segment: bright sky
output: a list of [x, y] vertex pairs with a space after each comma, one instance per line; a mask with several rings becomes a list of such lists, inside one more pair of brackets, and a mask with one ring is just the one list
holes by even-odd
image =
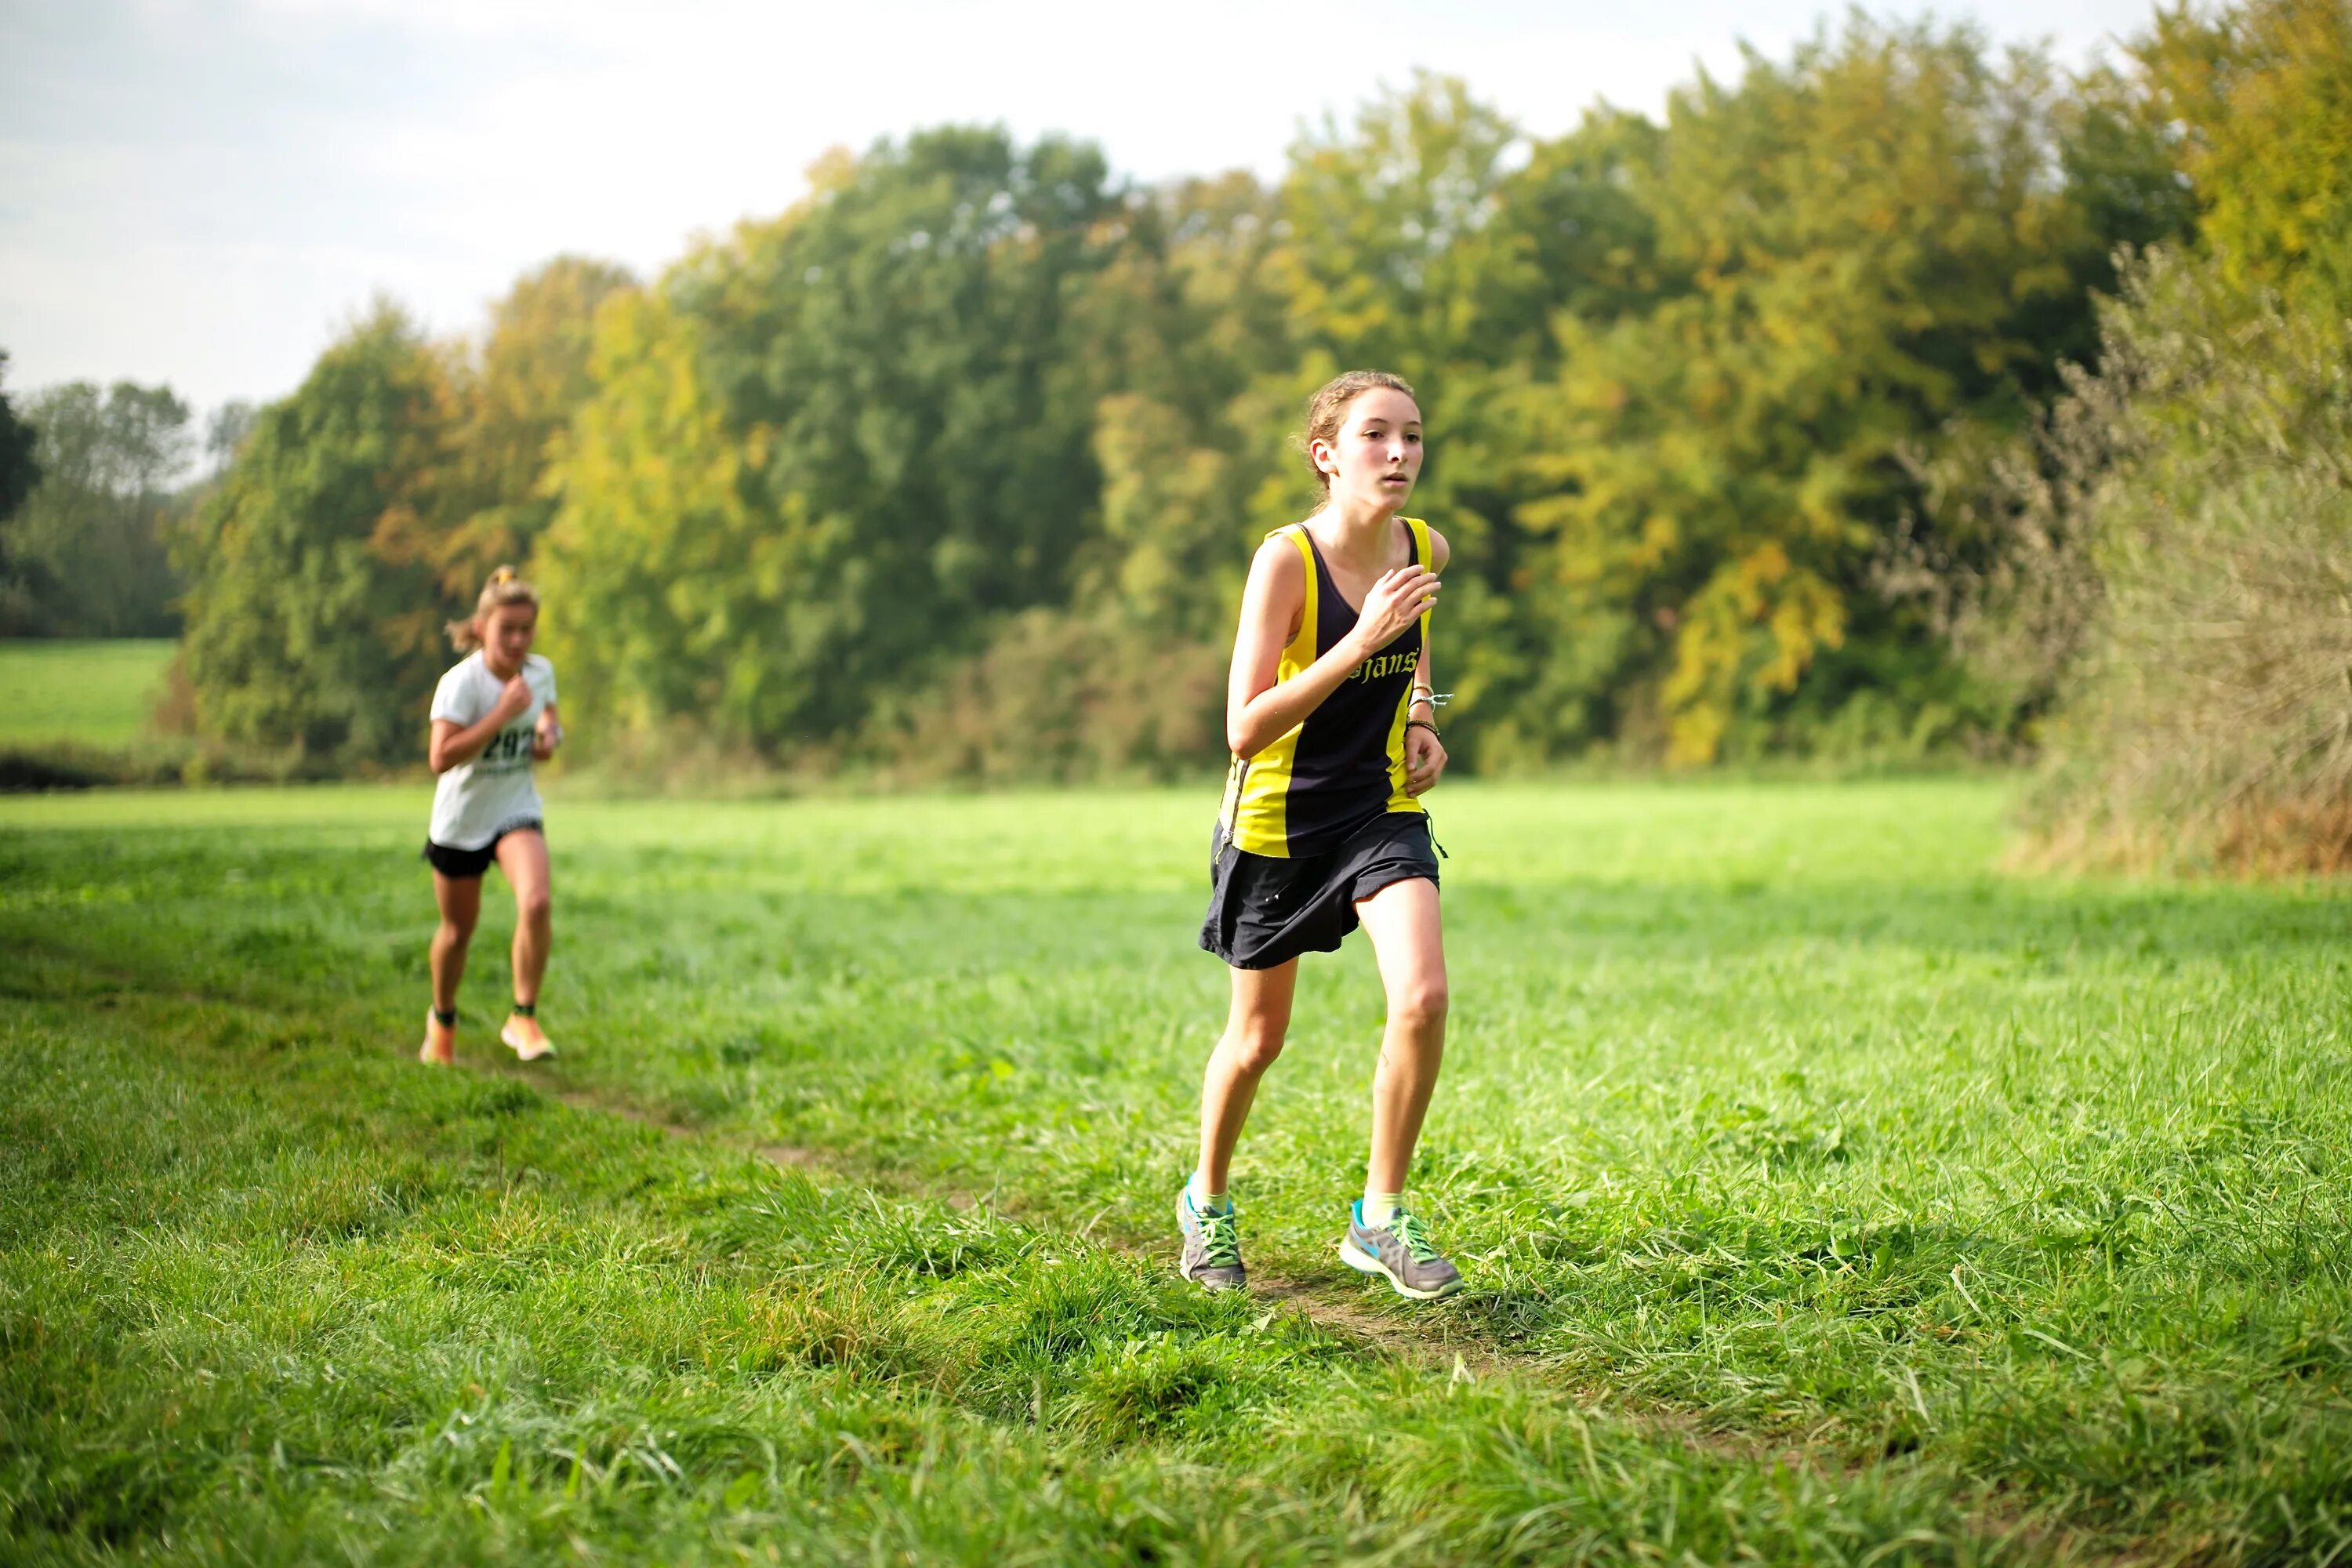
[[[1098, 0], [838, 0], [824, 5], [719, 0], [0, 0], [0, 342], [16, 393], [73, 378], [164, 381], [201, 406], [289, 392], [328, 339], [378, 290], [398, 297], [437, 331], [470, 331], [519, 272], [562, 250], [615, 258], [647, 275], [681, 252], [690, 236], [788, 205], [819, 153], [939, 122], [1003, 121], [1024, 138], [1050, 129], [1097, 140], [1119, 173], [1148, 179], [1245, 165], [1273, 175], [1302, 123], [1340, 113], [1421, 66], [1458, 76], [1531, 133], [1557, 133], [1598, 99], [1654, 113], [1698, 66], [1736, 74], [1741, 37], [1777, 58], [1836, 5], [1822, 0], [1451, 0], [1440, 6], [1396, 0], [1197, 0], [1182, 7], [1107, 5]], [[1937, 15], [1976, 17], [1995, 40], [2049, 39], [2070, 64], [2145, 26], [2152, 0], [1944, 0]]]

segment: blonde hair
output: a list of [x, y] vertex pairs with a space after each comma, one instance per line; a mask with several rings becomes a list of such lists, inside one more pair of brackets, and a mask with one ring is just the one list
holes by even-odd
[[1408, 383], [1393, 374], [1374, 370], [1355, 370], [1341, 374], [1322, 386], [1308, 400], [1301, 449], [1319, 485], [1328, 491], [1331, 477], [1317, 464], [1312, 449], [1315, 441], [1334, 442], [1349, 407], [1361, 395], [1373, 389], [1397, 390], [1418, 404], [1417, 395]]
[[520, 579], [513, 567], [502, 565], [494, 570], [478, 596], [473, 615], [470, 618], [446, 623], [445, 629], [457, 651], [470, 652], [481, 646], [480, 624], [495, 608], [523, 604], [536, 610], [541, 603], [535, 587]]

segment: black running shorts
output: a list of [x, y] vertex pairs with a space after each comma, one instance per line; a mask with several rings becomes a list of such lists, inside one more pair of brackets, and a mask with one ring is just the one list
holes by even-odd
[[542, 832], [541, 820], [532, 819], [501, 828], [485, 846], [471, 849], [453, 847], [437, 844], [427, 838], [422, 856], [437, 872], [454, 880], [479, 879], [494, 861], [499, 842], [510, 832]]
[[1436, 884], [1439, 873], [1427, 818], [1423, 813], [1381, 812], [1356, 829], [1333, 850], [1306, 858], [1275, 858], [1239, 850], [1227, 842], [1221, 825], [1215, 835], [1212, 872], [1213, 890], [1199, 944], [1237, 969], [1274, 968], [1307, 952], [1335, 952], [1360, 923], [1355, 905], [1396, 882], [1423, 878]]

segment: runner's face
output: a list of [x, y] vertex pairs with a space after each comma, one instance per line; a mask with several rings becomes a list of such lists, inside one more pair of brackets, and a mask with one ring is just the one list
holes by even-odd
[[493, 670], [509, 677], [519, 670], [534, 639], [537, 610], [533, 605], [520, 604], [495, 606], [484, 619], [481, 637]]
[[1381, 386], [1363, 393], [1350, 404], [1333, 440], [1317, 443], [1319, 461], [1329, 475], [1332, 500], [1393, 510], [1402, 506], [1413, 488], [1424, 455], [1420, 413], [1412, 396]]

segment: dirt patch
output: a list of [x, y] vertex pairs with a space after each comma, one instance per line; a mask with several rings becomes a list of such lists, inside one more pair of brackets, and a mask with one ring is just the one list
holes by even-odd
[[1316, 1325], [1342, 1337], [1365, 1342], [1423, 1367], [1473, 1378], [1509, 1371], [1507, 1358], [1489, 1347], [1458, 1345], [1432, 1341], [1373, 1304], [1379, 1300], [1353, 1275], [1342, 1279], [1298, 1279], [1253, 1275], [1249, 1284], [1250, 1296], [1295, 1310]]

